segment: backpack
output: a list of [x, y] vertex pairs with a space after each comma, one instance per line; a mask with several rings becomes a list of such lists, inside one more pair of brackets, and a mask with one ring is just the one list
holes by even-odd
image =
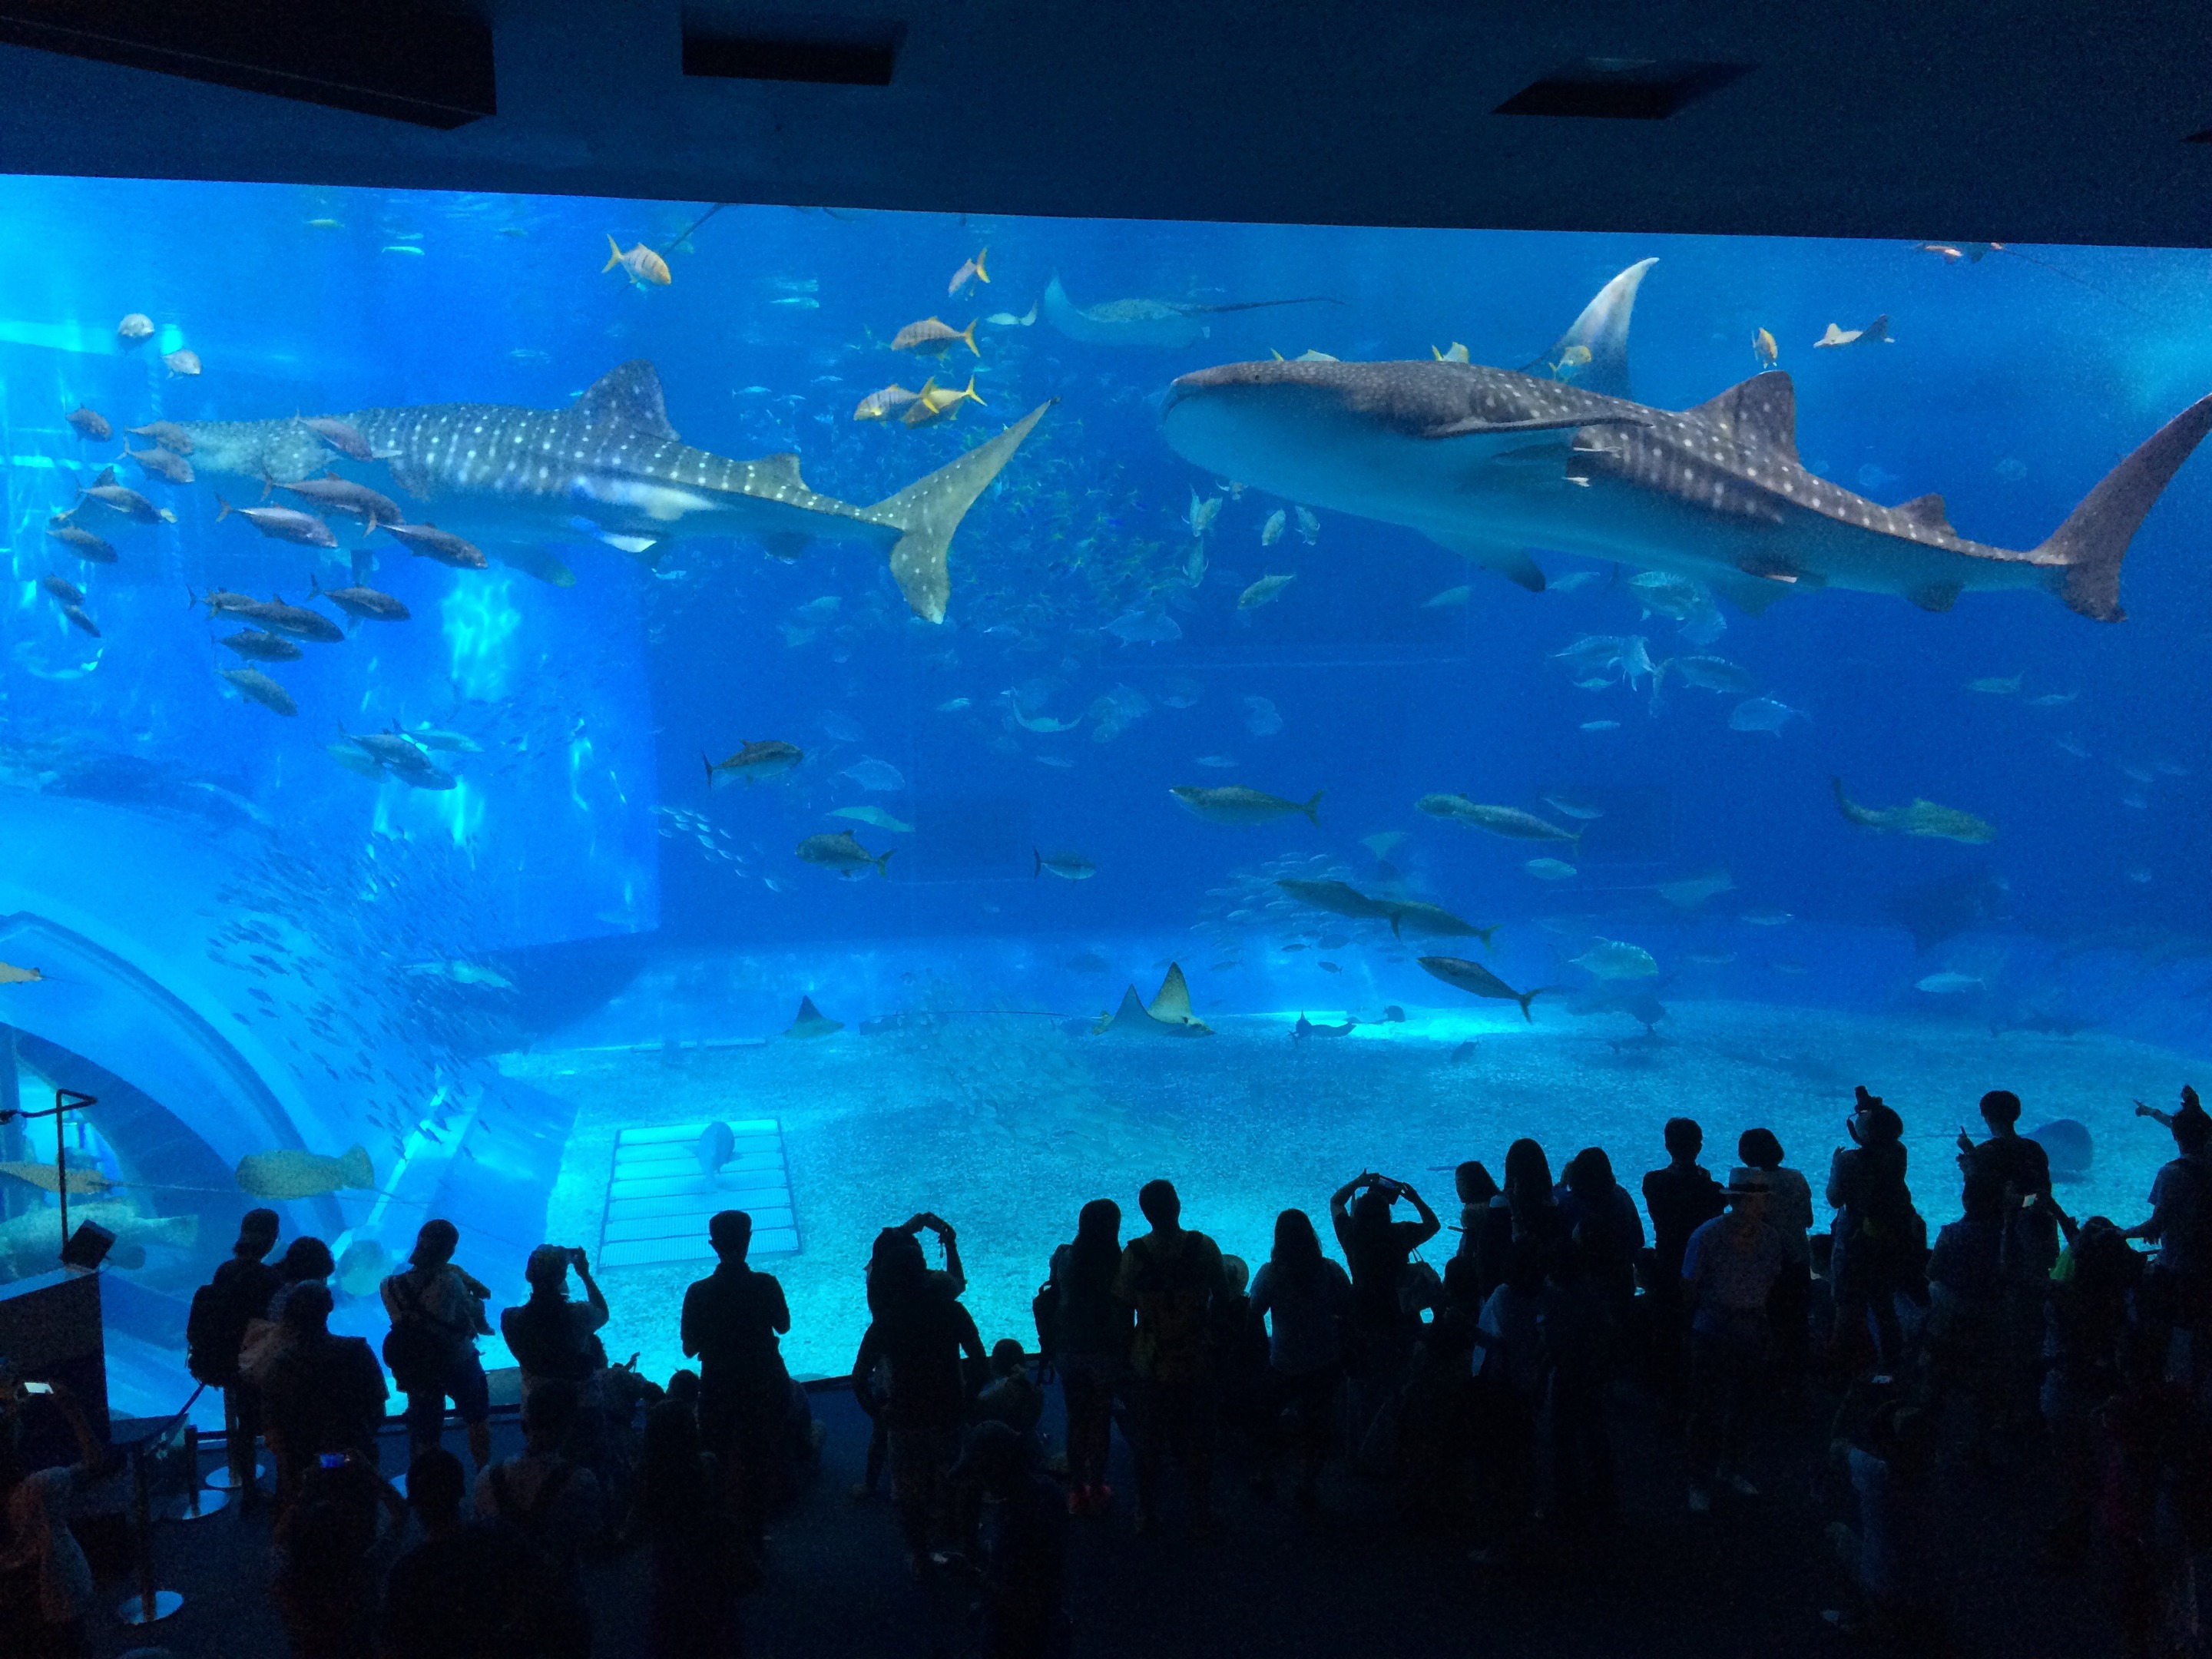
[[1032, 1299], [1031, 1309], [1037, 1340], [1042, 1376], [1048, 1374], [1056, 1356], [1061, 1339], [1063, 1325], [1063, 1293], [1057, 1277], [1058, 1260], [1054, 1260], [1053, 1274], [1040, 1286]]
[[400, 1392], [410, 1395], [442, 1388], [452, 1360], [457, 1328], [430, 1315], [422, 1306], [420, 1290], [403, 1273], [394, 1275], [395, 1299], [401, 1303], [402, 1316], [394, 1322], [381, 1346], [383, 1362]]
[[235, 1286], [212, 1280], [194, 1291], [186, 1323], [187, 1368], [193, 1379], [210, 1386], [228, 1389], [238, 1385], [240, 1352], [249, 1319]]

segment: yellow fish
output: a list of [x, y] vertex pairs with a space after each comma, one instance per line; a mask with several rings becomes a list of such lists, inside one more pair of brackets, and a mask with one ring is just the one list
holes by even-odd
[[609, 234], [610, 258], [603, 268], [603, 273], [621, 266], [633, 285], [669, 285], [672, 281], [672, 275], [665, 261], [660, 255], [641, 242], [627, 252], [621, 250], [612, 235]]
[[0, 961], [0, 985], [41, 981], [46, 977], [40, 969], [34, 968], [22, 968]]
[[933, 356], [942, 356], [956, 342], [964, 343], [974, 355], [981, 356], [974, 338], [975, 324], [971, 322], [964, 331], [955, 331], [934, 315], [907, 325], [897, 331], [890, 343], [893, 350], [912, 350]]
[[914, 402], [919, 394], [894, 383], [863, 398], [855, 408], [853, 417], [856, 421], [882, 420]]
[[1592, 353], [1588, 344], [1576, 343], [1565, 348], [1558, 362], [1550, 366], [1555, 379], [1568, 380], [1592, 361]]
[[1448, 362], [1466, 363], [1470, 362], [1468, 347], [1461, 343], [1454, 342], [1448, 350], [1439, 350], [1432, 346], [1432, 356], [1437, 361]]
[[983, 401], [975, 392], [972, 374], [966, 387], [958, 392], [936, 386], [933, 377], [906, 408], [901, 419], [911, 428], [931, 422], [954, 411], [961, 402], [972, 401], [983, 407]]
[[[7, 1176], [30, 1184], [49, 1194], [60, 1191], [59, 1173], [52, 1166], [39, 1163], [10, 1161], [0, 1163], [0, 1176]], [[73, 1196], [107, 1191], [112, 1184], [105, 1175], [94, 1169], [72, 1168], [68, 1172], [68, 1193]]]
[[990, 281], [984, 264], [988, 250], [986, 246], [971, 259], [966, 261], [956, 270], [948, 285], [948, 297], [957, 295], [971, 279], [988, 284]]
[[1774, 336], [1766, 328], [1761, 327], [1755, 331], [1753, 343], [1756, 360], [1761, 370], [1776, 366], [1778, 359], [1778, 347]]

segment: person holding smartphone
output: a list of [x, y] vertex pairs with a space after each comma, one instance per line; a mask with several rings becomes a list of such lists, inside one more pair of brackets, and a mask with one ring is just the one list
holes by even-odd
[[[0, 1358], [0, 1520], [4, 1520], [6, 1544], [0, 1550], [0, 1634], [30, 1634], [30, 1654], [66, 1656], [89, 1654], [84, 1626], [95, 1596], [89, 1564], [70, 1530], [67, 1518], [77, 1486], [100, 1474], [106, 1455], [78, 1401], [61, 1385], [24, 1382], [6, 1358]], [[58, 1412], [76, 1443], [80, 1461], [74, 1465], [27, 1470], [23, 1461], [24, 1417], [33, 1407]]]

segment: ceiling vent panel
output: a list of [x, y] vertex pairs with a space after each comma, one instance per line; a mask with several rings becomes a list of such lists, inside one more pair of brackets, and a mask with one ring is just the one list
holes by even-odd
[[1651, 120], [1666, 119], [1749, 72], [1751, 64], [1695, 61], [1590, 58], [1572, 63], [1529, 84], [1498, 106], [1494, 112], [1505, 115]]
[[903, 22], [817, 16], [728, 15], [686, 9], [684, 17], [683, 73], [690, 77], [878, 87], [890, 85], [906, 29]]

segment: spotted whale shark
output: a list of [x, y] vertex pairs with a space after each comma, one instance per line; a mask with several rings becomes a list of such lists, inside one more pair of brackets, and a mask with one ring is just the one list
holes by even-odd
[[[529, 550], [562, 534], [586, 533], [641, 557], [677, 535], [751, 536], [778, 557], [796, 557], [812, 539], [862, 541], [886, 550], [891, 573], [914, 612], [933, 623], [944, 621], [950, 590], [948, 556], [952, 533], [1051, 404], [1046, 403], [959, 458], [873, 505], [857, 505], [813, 490], [801, 478], [798, 457], [787, 453], [741, 461], [683, 443], [668, 422], [661, 382], [652, 363], [639, 359], [616, 368], [560, 410], [459, 403], [358, 410], [337, 417], [359, 433], [404, 492], [422, 505], [419, 518], [501, 552], [525, 570], [545, 568]], [[184, 423], [200, 475], [234, 473], [284, 484], [320, 473], [332, 459], [329, 447], [297, 417], [266, 421]]]
[[1929, 611], [1946, 611], [1964, 591], [2033, 589], [2051, 592], [2081, 616], [2118, 622], [2121, 562], [2136, 531], [2168, 482], [2212, 427], [2212, 396], [2185, 408], [2119, 463], [2044, 543], [2023, 550], [1978, 544], [1955, 531], [1937, 494], [1887, 507], [1830, 483], [1802, 465], [1795, 442], [1796, 391], [1787, 373], [1770, 369], [1688, 410], [1666, 410], [1627, 396], [1625, 345], [1629, 305], [1648, 261], [1616, 278], [1563, 341], [1559, 363], [1584, 365], [1573, 379], [1451, 362], [1254, 362], [1210, 368], [1175, 380], [1163, 401], [1163, 434], [1178, 454], [1208, 471], [1295, 501], [1407, 526], [1533, 591], [1546, 585], [1531, 549], [1554, 550], [1703, 580], [1754, 614], [1781, 595], [1826, 586], [1902, 596]]

